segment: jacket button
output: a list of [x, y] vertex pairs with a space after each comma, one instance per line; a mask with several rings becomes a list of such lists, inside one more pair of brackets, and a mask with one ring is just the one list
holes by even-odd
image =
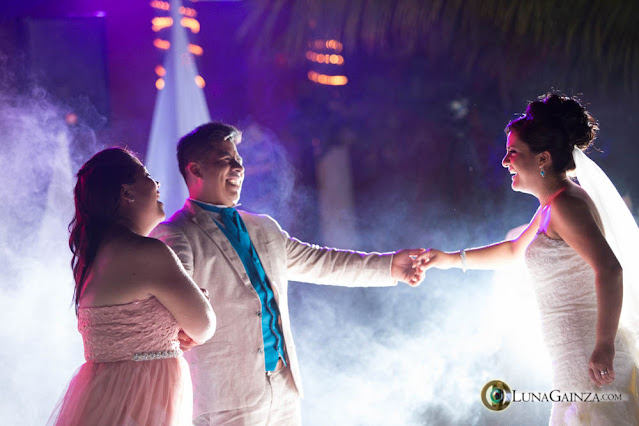
[[257, 352], [259, 353], [257, 354], [262, 354], [263, 353], [263, 349], [262, 348], [258, 348]]

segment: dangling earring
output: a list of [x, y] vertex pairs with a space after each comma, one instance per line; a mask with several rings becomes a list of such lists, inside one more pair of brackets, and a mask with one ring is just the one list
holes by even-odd
[[545, 176], [545, 172], [543, 168], [539, 170], [541, 171], [539, 172], [543, 179]]

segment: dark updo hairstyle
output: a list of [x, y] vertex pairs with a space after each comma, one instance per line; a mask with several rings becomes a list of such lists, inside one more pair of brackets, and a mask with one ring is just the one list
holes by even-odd
[[534, 153], [549, 152], [552, 158], [553, 170], [558, 173], [569, 171], [575, 168], [572, 152], [575, 146], [582, 150], [587, 149], [596, 137], [599, 128], [595, 119], [580, 103], [578, 99], [555, 93], [549, 93], [528, 105], [524, 115], [510, 122], [505, 129], [506, 134], [514, 131], [522, 141], [526, 143]]
[[69, 226], [70, 235], [69, 240], [69, 246], [73, 254], [71, 264], [75, 281], [74, 300], [77, 314], [79, 301], [87, 274], [95, 258], [99, 246], [108, 230], [119, 219], [118, 210], [122, 185], [134, 183], [141, 168], [141, 164], [134, 154], [124, 148], [112, 147], [99, 152], [84, 164], [77, 174], [77, 182], [74, 190], [75, 214]]

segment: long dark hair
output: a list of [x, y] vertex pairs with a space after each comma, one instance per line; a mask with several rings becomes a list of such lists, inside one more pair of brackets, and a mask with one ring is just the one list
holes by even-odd
[[118, 210], [122, 184], [133, 184], [139, 171], [141, 164], [134, 154], [124, 148], [112, 147], [99, 152], [84, 164], [77, 174], [77, 182], [74, 190], [75, 214], [69, 225], [69, 246], [73, 254], [71, 264], [75, 281], [74, 298], [76, 314], [78, 310], [79, 301], [88, 272], [95, 258], [99, 246], [108, 230], [118, 219]]

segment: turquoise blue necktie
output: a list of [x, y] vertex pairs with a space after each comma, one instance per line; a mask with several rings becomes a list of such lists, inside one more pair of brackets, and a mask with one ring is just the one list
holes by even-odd
[[236, 209], [231, 207], [221, 208], [207, 204], [197, 203], [207, 210], [220, 213], [224, 227], [220, 226], [220, 228], [236, 250], [246, 269], [250, 276], [256, 273], [260, 280], [266, 283], [266, 276], [258, 256], [251, 242], [249, 234], [243, 221]]
[[251, 241], [245, 225], [239, 214], [235, 208], [223, 208], [220, 213], [224, 224], [226, 228], [226, 232], [227, 238], [232, 241], [238, 242], [242, 249], [251, 252]]

